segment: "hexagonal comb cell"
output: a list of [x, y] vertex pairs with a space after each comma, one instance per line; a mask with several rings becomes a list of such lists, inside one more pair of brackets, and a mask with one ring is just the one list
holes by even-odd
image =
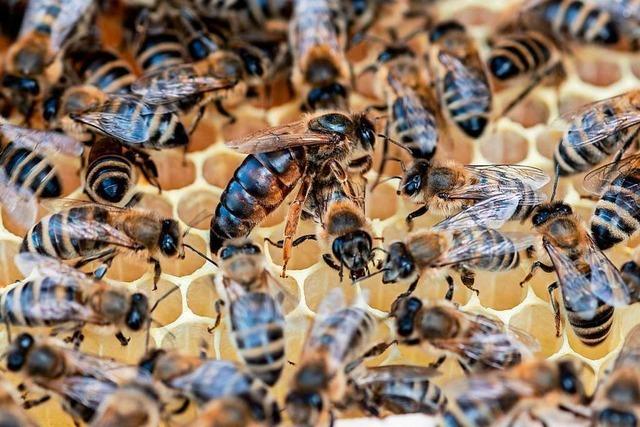
[[621, 74], [619, 64], [613, 62], [602, 60], [594, 60], [591, 58], [584, 61], [577, 61], [577, 72], [580, 78], [585, 82], [596, 86], [600, 86], [604, 87], [612, 85], [621, 79]]
[[520, 162], [527, 157], [529, 146], [528, 140], [519, 133], [508, 129], [500, 130], [495, 135], [489, 135], [483, 139], [480, 146], [480, 150], [483, 156], [492, 163], [501, 164], [511, 164]]

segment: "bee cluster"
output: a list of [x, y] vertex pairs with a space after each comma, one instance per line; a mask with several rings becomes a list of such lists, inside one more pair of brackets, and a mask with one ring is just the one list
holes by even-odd
[[640, 48], [640, 0], [517, 0], [491, 5], [474, 0], [228, 0], [142, 1], [34, 0], [0, 2], [0, 135], [1, 270], [0, 313], [4, 339], [0, 385], [0, 425], [153, 426], [163, 424], [215, 426], [330, 425], [350, 417], [424, 414], [424, 425], [635, 425], [640, 414], [640, 316], [640, 251], [635, 250], [640, 222], [638, 131], [640, 125], [637, 52]]

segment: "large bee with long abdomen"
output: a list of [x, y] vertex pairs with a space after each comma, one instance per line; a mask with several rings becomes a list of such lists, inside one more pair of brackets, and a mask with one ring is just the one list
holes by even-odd
[[581, 366], [576, 362], [568, 360], [549, 361], [545, 360], [531, 360], [505, 371], [496, 371], [479, 375], [474, 375], [453, 383], [445, 388], [448, 398], [448, 406], [442, 420], [444, 427], [486, 427], [498, 425], [536, 425], [540, 423], [547, 425], [572, 425], [571, 421], [588, 421], [587, 397], [583, 384], [579, 377]]
[[635, 140], [639, 130], [640, 118], [640, 91], [634, 90], [617, 96], [588, 104], [561, 116], [552, 123], [552, 127], [561, 129], [563, 134], [554, 154], [555, 165], [561, 176], [573, 175], [588, 170], [597, 165], [612, 154], [617, 153], [617, 157], [621, 157], [624, 152]]
[[323, 301], [320, 306], [302, 350], [302, 354], [286, 398], [286, 409], [290, 419], [296, 426], [322, 426], [331, 425], [333, 419], [332, 402], [340, 402], [345, 398], [347, 379], [345, 369], [367, 353], [367, 348], [374, 336], [377, 326], [377, 320], [363, 308], [356, 305], [345, 307], [342, 292], [334, 289]]
[[531, 271], [520, 285], [530, 280], [537, 269], [541, 268], [548, 272], [556, 271], [558, 281], [551, 284], [548, 289], [555, 314], [557, 335], [560, 335], [560, 308], [554, 291], [560, 286], [568, 320], [579, 339], [586, 345], [594, 346], [605, 340], [609, 333], [613, 322], [614, 306], [623, 306], [631, 303], [631, 292], [617, 269], [605, 255], [598, 248], [569, 205], [562, 202], [540, 204], [531, 220], [535, 228], [542, 236], [542, 245], [553, 265], [547, 265], [537, 260], [532, 266]]
[[268, 270], [265, 258], [259, 247], [247, 239], [238, 239], [225, 244], [219, 254], [222, 274], [216, 276], [216, 282], [221, 294], [227, 297], [223, 300], [228, 306], [232, 334], [241, 357], [252, 374], [271, 387], [279, 378], [285, 363], [284, 332], [284, 318], [277, 297], [283, 294], [283, 288]]
[[69, 35], [79, 21], [91, 17], [91, 10], [93, 2], [85, 0], [35, 0], [29, 2], [22, 22], [18, 39], [8, 50], [6, 56], [2, 86], [12, 102], [27, 119], [30, 117], [35, 101], [47, 91], [50, 84], [57, 81], [62, 72], [61, 66], [54, 64], [58, 55]]
[[538, 345], [536, 340], [520, 330], [504, 325], [501, 321], [491, 319], [485, 316], [464, 311], [447, 301], [432, 303], [425, 303], [414, 297], [401, 297], [393, 303], [389, 315], [395, 319], [395, 328], [401, 344], [420, 345], [445, 353], [432, 367], [436, 368], [445, 361], [447, 355], [454, 355], [465, 372], [479, 372], [496, 369], [505, 369], [520, 364], [524, 359], [531, 358]]
[[455, 21], [446, 21], [437, 25], [431, 30], [430, 37], [431, 45], [430, 62], [440, 103], [448, 118], [467, 136], [473, 138], [480, 138], [491, 119], [492, 101], [491, 89], [485, 72], [483, 63], [473, 40], [462, 25]]
[[[444, 220], [430, 228], [415, 231], [407, 235], [404, 240], [391, 243], [388, 247], [386, 258], [380, 271], [383, 275], [383, 283], [392, 283], [401, 282], [410, 284], [407, 293], [411, 293], [416, 287], [421, 275], [437, 269], [452, 268], [459, 271], [463, 285], [477, 292], [473, 286], [475, 278], [474, 270], [499, 271], [511, 270], [519, 265], [520, 257], [519, 252], [536, 243], [533, 235], [504, 233], [496, 230], [512, 216], [518, 204], [518, 198], [502, 198], [496, 197], [476, 204], [450, 218]], [[451, 300], [453, 293], [453, 279], [448, 275], [449, 290], [446, 298]]]
[[144, 254], [148, 262], [154, 266], [154, 284], [158, 282], [161, 272], [160, 263], [156, 256], [184, 258], [184, 248], [188, 246], [183, 243], [183, 236], [178, 222], [170, 218], [163, 218], [154, 212], [130, 208], [120, 208], [82, 202], [77, 205], [44, 217], [28, 231], [22, 243], [20, 251], [37, 253], [64, 260], [77, 260], [74, 267], [79, 267], [93, 261], [102, 262], [101, 273], [104, 274], [113, 260], [119, 253]]
[[249, 407], [254, 418], [272, 425], [279, 424], [280, 416], [278, 405], [263, 382], [241, 369], [234, 363], [223, 360], [205, 359], [189, 356], [173, 351], [159, 349], [153, 351], [142, 359], [139, 364], [141, 370], [150, 373], [153, 378], [187, 398], [192, 400], [199, 406], [204, 406], [219, 399], [240, 399]]
[[336, 178], [344, 185], [346, 194], [351, 194], [353, 189], [349, 188], [349, 177], [356, 175], [372, 154], [376, 136], [374, 125], [362, 114], [323, 113], [311, 115], [300, 121], [262, 130], [236, 141], [226, 141], [227, 146], [249, 154], [235, 172], [233, 177], [222, 194], [210, 226], [210, 245], [212, 253], [217, 253], [225, 240], [245, 236], [270, 213], [276, 209], [300, 182], [300, 186], [296, 199], [289, 210], [285, 229], [283, 259], [290, 259], [294, 234], [308, 194], [315, 182]]
[[417, 160], [405, 171], [399, 189], [400, 194], [422, 204], [420, 208], [408, 215], [406, 220], [410, 227], [414, 219], [430, 211], [447, 215], [458, 212], [479, 202], [494, 197], [514, 196], [518, 198], [518, 205], [511, 219], [523, 221], [530, 216], [536, 206], [547, 198], [540, 190], [549, 181], [549, 177], [540, 169], [521, 165], [462, 165], [453, 161]]

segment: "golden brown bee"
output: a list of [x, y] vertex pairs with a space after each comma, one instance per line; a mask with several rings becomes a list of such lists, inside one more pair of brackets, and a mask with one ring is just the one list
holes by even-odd
[[350, 177], [357, 176], [372, 154], [376, 136], [374, 125], [362, 114], [346, 114], [334, 112], [309, 115], [300, 121], [263, 130], [236, 141], [227, 141], [226, 145], [241, 152], [250, 154], [236, 170], [233, 177], [222, 194], [210, 227], [210, 245], [212, 253], [217, 253], [225, 240], [245, 236], [270, 213], [276, 209], [300, 182], [296, 199], [289, 210], [285, 229], [283, 258], [285, 265], [291, 254], [293, 239], [307, 196], [317, 180], [329, 181], [335, 177], [342, 183], [347, 194], [351, 194]]
[[437, 25], [431, 30], [430, 39], [432, 46], [430, 56], [430, 60], [432, 71], [436, 84], [436, 89], [442, 108], [446, 112], [446, 116], [467, 136], [475, 139], [482, 135], [491, 118], [492, 102], [491, 89], [484, 69], [484, 65], [480, 57], [474, 41], [468, 34], [463, 26], [456, 21], [445, 21]]
[[439, 375], [438, 371], [431, 367], [404, 365], [384, 365], [383, 366], [360, 368], [349, 375], [349, 387], [345, 397], [349, 404], [357, 404], [370, 415], [379, 417], [388, 414], [400, 414], [421, 413], [432, 415], [442, 412], [446, 406], [448, 400], [440, 387], [432, 382], [433, 378]]
[[[436, 269], [451, 268], [459, 271], [463, 285], [474, 291], [478, 292], [473, 286], [475, 274], [473, 270], [505, 271], [518, 267], [520, 259], [519, 252], [535, 244], [535, 236], [504, 233], [496, 230], [511, 217], [518, 206], [518, 198], [513, 196], [509, 198], [495, 197], [478, 203], [443, 221], [430, 228], [415, 231], [407, 235], [404, 240], [391, 243], [387, 249], [387, 256], [379, 273], [383, 273], [383, 283], [410, 283], [407, 294], [412, 293], [418, 283], [420, 275]], [[449, 289], [445, 298], [451, 299], [453, 295], [453, 279], [448, 275]]]
[[514, 196], [518, 198], [518, 205], [511, 219], [522, 221], [529, 217], [535, 206], [546, 200], [546, 195], [539, 191], [549, 181], [549, 177], [540, 169], [522, 165], [462, 165], [453, 161], [417, 160], [405, 172], [399, 188], [400, 194], [424, 205], [408, 215], [406, 220], [410, 228], [412, 221], [430, 211], [439, 214], [450, 215], [484, 200], [494, 197]]
[[160, 425], [162, 404], [158, 393], [151, 384], [145, 384], [141, 382], [132, 382], [121, 386], [102, 401], [91, 421], [90, 427], [154, 427]]
[[307, 108], [314, 111], [321, 109], [335, 109], [344, 110], [348, 109], [348, 90], [351, 77], [351, 70], [345, 54], [347, 40], [346, 19], [340, 8], [340, 3], [335, 0], [295, 0], [294, 5], [294, 11], [289, 30], [289, 41], [294, 61], [292, 80], [294, 87], [302, 88], [302, 97], [305, 101]]
[[195, 420], [191, 421], [187, 426], [194, 427], [262, 427], [268, 425], [264, 423], [256, 421], [248, 405], [241, 398], [228, 397], [216, 399], [204, 406]]
[[296, 366], [296, 370], [286, 400], [286, 409], [292, 423], [297, 426], [330, 426], [333, 419], [332, 402], [339, 402], [344, 400], [347, 389], [347, 379], [345, 370], [367, 352], [367, 348], [374, 336], [377, 326], [377, 320], [363, 308], [355, 305], [345, 308], [342, 292], [335, 288], [322, 302], [304, 344], [300, 361]]
[[38, 424], [31, 420], [24, 409], [21, 407], [20, 398], [17, 394], [12, 384], [2, 378], [0, 381], [0, 425], [15, 427], [36, 427]]
[[625, 306], [631, 302], [631, 291], [614, 265], [598, 248], [569, 205], [562, 202], [540, 204], [531, 220], [535, 228], [542, 237], [542, 245], [553, 265], [547, 265], [540, 261], [534, 262], [531, 271], [520, 285], [530, 280], [539, 267], [548, 272], [556, 271], [558, 281], [551, 284], [548, 289], [556, 318], [556, 333], [560, 336], [560, 307], [554, 292], [559, 286], [562, 291], [562, 296], [568, 320], [580, 340], [587, 345], [594, 346], [605, 340], [610, 331], [613, 320], [614, 306]]
[[[232, 334], [240, 355], [252, 374], [271, 387], [277, 382], [284, 366], [285, 358], [284, 317], [277, 297], [289, 294], [271, 274], [268, 269], [265, 258], [258, 246], [248, 239], [238, 239], [227, 242], [219, 254], [221, 274], [216, 276], [216, 283], [220, 294], [226, 297], [222, 301], [228, 306]], [[217, 313], [216, 327], [220, 320], [220, 312]], [[220, 310], [218, 301], [215, 309]]]
[[101, 274], [105, 273], [113, 260], [119, 253], [140, 254], [146, 255], [147, 262], [154, 266], [154, 284], [158, 282], [161, 272], [160, 263], [156, 256], [184, 258], [184, 248], [189, 246], [183, 243], [183, 236], [178, 222], [173, 219], [160, 217], [157, 213], [133, 208], [123, 208], [80, 202], [79, 204], [43, 218], [28, 231], [21, 246], [21, 252], [39, 253], [63, 260], [77, 260], [74, 265], [77, 268], [93, 261], [102, 262]]
[[480, 427], [518, 425], [532, 425], [540, 423], [548, 425], [573, 425], [569, 423], [563, 424], [563, 420], [588, 420], [588, 410], [584, 407], [587, 397], [582, 383], [578, 375], [582, 367], [576, 362], [568, 360], [549, 361], [545, 360], [531, 360], [505, 371], [496, 371], [479, 375], [473, 375], [444, 388], [448, 398], [448, 406], [443, 416], [442, 425], [449, 427]]
[[620, 95], [588, 104], [562, 115], [552, 123], [552, 127], [563, 131], [562, 137], [554, 153], [554, 161], [560, 176], [572, 175], [589, 170], [600, 163], [612, 154], [617, 153], [616, 158], [619, 159], [635, 139], [639, 129], [637, 125], [640, 124], [640, 91], [633, 90]]
[[62, 48], [70, 33], [81, 20], [92, 16], [91, 10], [93, 2], [85, 0], [73, 0], [67, 1], [53, 0], [29, 1], [22, 23], [17, 41], [7, 50], [2, 86], [22, 114], [28, 119], [31, 115], [35, 100], [48, 90], [49, 83], [57, 81], [62, 72], [61, 67], [54, 64], [58, 53]]
[[414, 297], [401, 297], [393, 303], [389, 316], [395, 318], [395, 328], [401, 344], [420, 345], [445, 353], [432, 367], [437, 368], [443, 363], [448, 355], [454, 355], [465, 372], [479, 372], [495, 369], [505, 369], [519, 364], [524, 360], [531, 357], [538, 345], [536, 340], [524, 332], [482, 315], [463, 311], [448, 301], [425, 303]]
[[[280, 422], [280, 413], [277, 403], [264, 383], [243, 370], [234, 363], [223, 360], [205, 359], [186, 355], [173, 351], [158, 349], [151, 352], [142, 359], [139, 364], [141, 370], [151, 374], [153, 378], [183, 396], [194, 401], [198, 406], [202, 407], [219, 399], [240, 399], [248, 406], [254, 419], [274, 426]], [[186, 404], [180, 411], [186, 410]]]

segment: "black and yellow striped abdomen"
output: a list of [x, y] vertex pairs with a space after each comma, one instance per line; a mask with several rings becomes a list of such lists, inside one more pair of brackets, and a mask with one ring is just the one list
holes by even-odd
[[435, 155], [438, 139], [438, 130], [436, 120], [434, 113], [426, 108], [414, 92], [410, 89], [406, 87], [405, 91], [412, 91], [394, 99], [390, 107], [392, 119], [392, 125], [393, 137], [410, 151], [414, 159], [430, 159]]
[[55, 167], [43, 157], [38, 154], [34, 151], [9, 143], [2, 151], [0, 155], [0, 165], [4, 170], [6, 174], [17, 186], [29, 189], [32, 192], [38, 197], [47, 198], [59, 197], [62, 193], [62, 186]]
[[[483, 246], [487, 248], [487, 253], [481, 254], [477, 254], [480, 258], [471, 259], [464, 264], [473, 269], [489, 271], [504, 271], [512, 269], [519, 265], [519, 255], [514, 245], [509, 238], [497, 230], [486, 228], [475, 228], [453, 234], [454, 243], [454, 247], [477, 246], [481, 241]], [[491, 248], [493, 248], [497, 251], [491, 254]]]
[[504, 81], [513, 79], [539, 71], [545, 68], [548, 64], [552, 57], [551, 42], [548, 37], [539, 32], [531, 31], [509, 34], [496, 40], [492, 48], [488, 62], [489, 69], [494, 77]]
[[70, 56], [70, 61], [76, 73], [82, 80], [85, 84], [94, 86], [106, 93], [129, 93], [131, 84], [137, 79], [131, 67], [126, 61], [113, 51], [105, 49], [93, 49], [93, 50], [73, 52]]
[[137, 177], [133, 164], [123, 153], [123, 149], [119, 143], [110, 139], [100, 139], [92, 146], [86, 170], [84, 191], [92, 200], [100, 203], [120, 205], [122, 201], [126, 203], [130, 200], [131, 191], [136, 185]]

